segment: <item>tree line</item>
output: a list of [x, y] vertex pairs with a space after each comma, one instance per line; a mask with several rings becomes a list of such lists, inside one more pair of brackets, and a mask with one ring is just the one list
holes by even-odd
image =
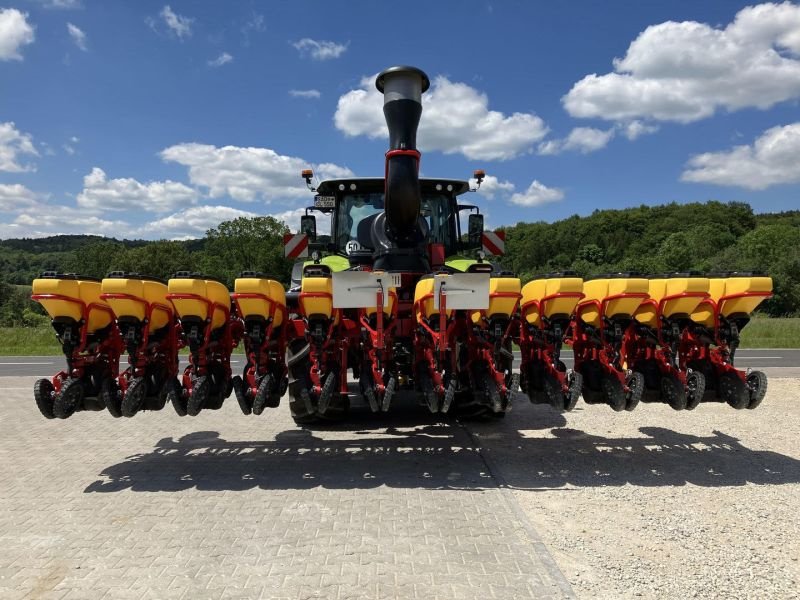
[[[762, 305], [762, 310], [772, 316], [800, 316], [800, 211], [756, 215], [748, 204], [712, 202], [647, 206], [617, 210], [599, 210], [583, 217], [575, 215], [556, 222], [519, 223], [506, 229], [506, 255], [502, 260], [503, 266], [518, 273], [525, 282], [536, 274], [570, 269], [585, 277], [606, 272], [632, 271], [648, 274], [682, 271], [763, 271], [774, 277], [775, 297]], [[230, 286], [242, 270], [260, 271], [288, 285], [292, 263], [283, 258], [282, 237], [289, 227], [269, 216], [225, 221], [199, 239], [180, 241], [119, 240], [94, 236], [57, 236], [40, 239], [0, 240], [0, 326], [36, 325], [48, 322], [39, 305], [29, 300], [31, 281], [46, 269], [101, 277], [115, 269], [167, 278], [178, 270], [198, 271], [220, 278]]]

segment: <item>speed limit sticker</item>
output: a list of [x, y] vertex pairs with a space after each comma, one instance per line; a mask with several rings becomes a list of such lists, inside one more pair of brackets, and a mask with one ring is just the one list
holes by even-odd
[[349, 254], [360, 251], [362, 248], [358, 241], [352, 240], [347, 242], [346, 247], [346, 253]]

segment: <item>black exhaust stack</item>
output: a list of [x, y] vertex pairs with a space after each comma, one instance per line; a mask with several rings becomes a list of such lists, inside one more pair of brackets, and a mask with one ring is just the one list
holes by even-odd
[[394, 66], [377, 75], [376, 88], [384, 95], [384, 113], [390, 136], [390, 148], [386, 155], [385, 206], [386, 235], [399, 247], [410, 247], [418, 243], [417, 237], [421, 195], [418, 175], [420, 154], [416, 147], [416, 136], [422, 110], [421, 96], [430, 86], [429, 78], [421, 69], [407, 66]]

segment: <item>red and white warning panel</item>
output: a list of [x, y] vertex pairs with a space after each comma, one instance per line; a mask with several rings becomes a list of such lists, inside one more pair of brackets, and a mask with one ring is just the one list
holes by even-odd
[[284, 256], [291, 259], [296, 258], [303, 258], [309, 255], [308, 251], [309, 241], [308, 237], [305, 233], [292, 234], [291, 233], [283, 235], [284, 252]]
[[505, 231], [484, 231], [482, 235], [482, 251], [488, 255], [502, 256], [505, 252]]

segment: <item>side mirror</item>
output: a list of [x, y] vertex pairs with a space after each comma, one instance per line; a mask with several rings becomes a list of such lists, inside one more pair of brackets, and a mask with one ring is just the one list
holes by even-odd
[[314, 215], [302, 215], [300, 218], [300, 233], [305, 234], [308, 238], [309, 243], [316, 241], [316, 219]]
[[481, 247], [483, 231], [484, 229], [484, 216], [481, 214], [473, 214], [475, 213], [469, 215], [468, 220], [468, 243], [471, 248]]

